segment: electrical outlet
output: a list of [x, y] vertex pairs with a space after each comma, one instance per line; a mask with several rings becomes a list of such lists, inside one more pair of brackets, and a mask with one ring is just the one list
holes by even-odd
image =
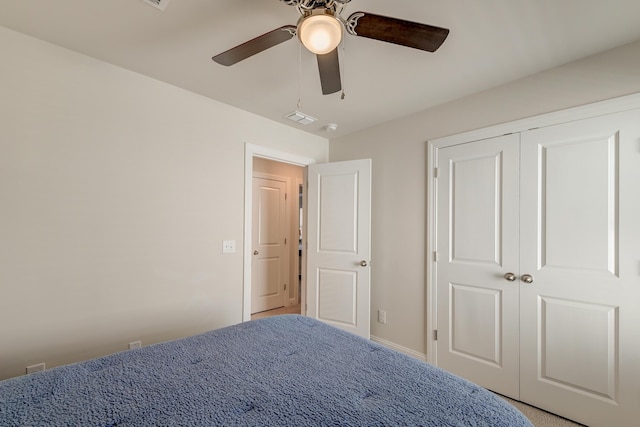
[[31, 365], [26, 367], [26, 374], [43, 371], [47, 368], [46, 367], [45, 362], [33, 365]]
[[139, 341], [130, 342], [128, 348], [130, 349], [128, 350], [136, 349], [140, 349], [142, 345], [142, 341], [141, 340], [137, 340]]
[[384, 324], [386, 324], [386, 311], [382, 310], [378, 310], [378, 322]]

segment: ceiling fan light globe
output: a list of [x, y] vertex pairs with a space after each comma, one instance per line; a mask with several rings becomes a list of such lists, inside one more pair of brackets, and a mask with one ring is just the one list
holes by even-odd
[[298, 31], [299, 37], [304, 46], [310, 51], [316, 54], [326, 54], [334, 50], [340, 44], [342, 37], [342, 23], [336, 18], [329, 14], [318, 14], [309, 16], [302, 19], [298, 27]]

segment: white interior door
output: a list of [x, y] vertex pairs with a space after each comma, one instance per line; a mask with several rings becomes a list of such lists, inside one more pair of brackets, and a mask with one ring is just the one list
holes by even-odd
[[371, 159], [310, 165], [308, 169], [308, 206], [307, 238], [308, 244], [307, 267], [307, 315], [368, 338], [370, 334], [370, 229], [371, 191]]
[[285, 306], [285, 291], [287, 272], [286, 258], [288, 254], [286, 247], [287, 228], [286, 223], [286, 185], [285, 181], [253, 177], [253, 203], [252, 248], [253, 252], [252, 265], [252, 283], [251, 314], [280, 307]]
[[437, 210], [437, 317], [438, 331], [437, 364], [441, 367], [507, 396], [518, 399], [518, 351], [519, 285], [516, 279], [519, 266], [518, 199], [519, 135], [514, 134], [477, 142], [438, 149]]
[[523, 400], [569, 418], [594, 426], [624, 426], [639, 425], [640, 413], [640, 110], [529, 131], [522, 134], [521, 204], [521, 274], [531, 275], [533, 282], [521, 284], [521, 395]]

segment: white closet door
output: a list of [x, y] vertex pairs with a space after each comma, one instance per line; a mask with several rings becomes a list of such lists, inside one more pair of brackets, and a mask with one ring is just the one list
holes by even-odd
[[[518, 217], [519, 135], [507, 135], [501, 137], [439, 149], [437, 156], [438, 175], [437, 184], [437, 268], [438, 330], [437, 365], [507, 396], [518, 398], [519, 279], [517, 281], [519, 244], [518, 233]], [[509, 273], [513, 273], [512, 282], [504, 278]]]
[[521, 282], [521, 400], [591, 426], [638, 426], [640, 414], [640, 112], [636, 110], [524, 132], [521, 147], [521, 275], [531, 275], [533, 282]]

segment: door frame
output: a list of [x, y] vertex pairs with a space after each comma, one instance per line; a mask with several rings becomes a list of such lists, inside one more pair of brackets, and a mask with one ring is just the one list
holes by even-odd
[[640, 108], [640, 93], [637, 93], [552, 112], [475, 130], [436, 139], [428, 141], [427, 154], [427, 216], [426, 220], [427, 234], [425, 259], [427, 270], [425, 277], [426, 281], [426, 319], [425, 335], [427, 362], [437, 366], [437, 262], [438, 253], [437, 243], [437, 180], [438, 150], [441, 148], [495, 137], [511, 133], [517, 133], [537, 128], [551, 126], [573, 121]]
[[[248, 143], [245, 143], [244, 213], [244, 234], [243, 257], [243, 296], [242, 321], [247, 321], [251, 320], [251, 271], [252, 251], [251, 253], [252, 239], [253, 185], [253, 158], [258, 157], [283, 163], [286, 163], [306, 168], [306, 166], [316, 163], [315, 159], [305, 157], [271, 148]], [[305, 312], [303, 299], [306, 295], [306, 281], [304, 273], [302, 276], [301, 309], [304, 315]], [[306, 226], [303, 229], [303, 242], [306, 241]], [[303, 251], [303, 266], [305, 265], [306, 251]]]
[[[306, 267], [306, 249], [301, 252], [300, 249], [302, 242], [306, 242], [306, 228], [307, 224], [306, 215], [307, 211], [306, 206], [306, 198], [304, 195], [306, 192], [304, 184], [306, 180], [297, 178], [294, 183], [294, 187], [296, 191], [295, 198], [295, 202], [298, 207], [297, 214], [298, 218], [300, 215], [300, 191], [302, 191], [303, 215], [302, 222], [299, 218], [297, 223], [299, 227], [301, 221], [303, 227], [300, 227], [300, 237], [295, 243], [296, 248], [292, 253], [296, 254], [292, 259], [291, 263], [295, 262], [296, 269], [296, 274], [292, 282], [292, 286], [295, 286], [294, 296], [290, 301], [290, 305], [295, 305], [299, 302], [301, 306], [301, 312], [306, 314], [306, 307], [302, 306], [303, 296], [306, 302], [306, 288], [299, 287], [299, 285], [306, 276], [303, 271]], [[291, 200], [293, 201], [293, 195]]]

